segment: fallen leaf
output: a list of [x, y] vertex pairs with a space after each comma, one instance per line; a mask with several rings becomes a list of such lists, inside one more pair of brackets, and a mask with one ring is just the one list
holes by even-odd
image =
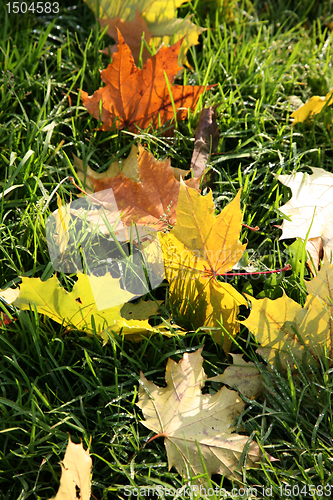
[[[131, 177], [127, 177], [128, 173], [123, 170], [116, 174], [112, 163], [107, 171], [103, 173], [97, 173], [88, 167], [86, 171], [76, 162], [79, 177], [93, 192], [99, 192], [99, 199], [104, 208], [108, 210], [108, 202], [109, 192], [111, 188], [118, 208], [117, 213], [121, 213], [121, 221], [126, 226], [131, 226], [132, 222], [138, 226], [149, 226], [157, 230], [162, 230], [175, 223], [176, 217], [176, 209], [179, 193], [180, 183], [176, 178], [169, 159], [162, 161], [156, 160], [152, 154], [140, 146], [138, 147], [139, 155], [135, 160], [137, 148], [133, 146], [130, 154], [131, 160]], [[190, 178], [185, 184], [199, 190], [200, 179]], [[140, 183], [133, 179], [133, 171], [138, 172]]]
[[194, 177], [201, 177], [207, 166], [207, 162], [209, 161], [210, 155], [216, 151], [219, 139], [219, 131], [217, 123], [216, 111], [216, 107], [202, 108], [199, 121], [196, 130], [194, 148], [191, 161], [191, 169], [193, 172]]
[[146, 22], [143, 18], [138, 9], [136, 10], [135, 18], [131, 21], [125, 21], [117, 17], [110, 19], [98, 19], [102, 28], [108, 27], [106, 33], [115, 40], [116, 44], [106, 48], [102, 51], [107, 54], [109, 53], [113, 54], [117, 51], [118, 37], [117, 27], [122, 35], [125, 43], [130, 47], [136, 65], [138, 65], [140, 53], [141, 52], [141, 60], [145, 63], [151, 55], [145, 45], [143, 44], [142, 53], [141, 50], [142, 40], [143, 33], [145, 41], [149, 45], [151, 38], [151, 33]]
[[152, 34], [151, 44], [154, 43], [155, 47], [169, 46], [171, 41], [177, 42], [181, 40], [184, 40], [181, 46], [178, 59], [181, 64], [191, 67], [187, 59], [187, 52], [190, 47], [199, 43], [198, 38], [201, 33], [205, 31], [205, 28], [202, 28], [192, 23], [191, 18], [194, 16], [188, 16], [187, 18], [183, 19], [172, 18], [156, 24], [147, 24]]
[[306, 249], [308, 253], [309, 257], [307, 263], [313, 275], [315, 275], [319, 268], [320, 261], [323, 259], [323, 242], [321, 236], [316, 238], [311, 238], [307, 240], [306, 245]]
[[[124, 303], [137, 296], [120, 288], [119, 280], [111, 277], [109, 273], [104, 276], [98, 277], [78, 273], [76, 282], [70, 293], [60, 286], [58, 279], [54, 276], [44, 282], [37, 278], [31, 278], [23, 277], [19, 295], [11, 304], [23, 310], [35, 307], [38, 313], [44, 314], [58, 323], [84, 331], [90, 334], [95, 330], [100, 337], [107, 343], [108, 337], [106, 330], [108, 328], [110, 333], [114, 332], [118, 334], [122, 333], [129, 340], [141, 340], [142, 335], [150, 334], [159, 331], [167, 333], [166, 329], [151, 326], [148, 321], [132, 320], [126, 320], [121, 316], [120, 311]], [[115, 301], [117, 305], [110, 307]]]
[[[64, 458], [61, 464], [62, 470], [59, 488], [56, 496], [48, 500], [90, 500], [91, 496], [91, 478], [92, 460], [90, 456], [89, 451], [84, 449], [82, 443], [78, 444], [72, 443], [70, 436], [69, 439]], [[78, 487], [79, 492], [76, 491]]]
[[[101, 78], [105, 84], [90, 97], [86, 92], [81, 91], [82, 102], [90, 114], [99, 120], [100, 112], [100, 100], [102, 103], [101, 120], [103, 124], [100, 129], [106, 131], [110, 129], [117, 119], [116, 126], [120, 129], [127, 127], [132, 131], [137, 131], [137, 128], [146, 128], [151, 124], [156, 127], [164, 124], [169, 120], [175, 118], [174, 107], [176, 111], [177, 120], [183, 120], [187, 117], [188, 109], [194, 110], [200, 96], [205, 90], [205, 86], [190, 86], [172, 85], [171, 90], [172, 96], [170, 96], [166, 78], [171, 86], [179, 69], [177, 60], [182, 40], [167, 48], [162, 47], [157, 54], [147, 61], [141, 70], [136, 67], [132, 54], [118, 29], [118, 49], [114, 56], [113, 61], [106, 69], [101, 72]], [[208, 90], [213, 86], [207, 86]]]
[[133, 19], [137, 8], [141, 14], [142, 14], [148, 23], [157, 23], [162, 20], [173, 18], [176, 13], [176, 9], [182, 5], [186, 0], [123, 0], [100, 0], [99, 5], [99, 12], [96, 11], [97, 4], [92, 0], [86, 0], [86, 2], [90, 8], [94, 11], [99, 18], [110, 18], [118, 17], [126, 21]]
[[307, 238], [306, 249], [312, 257], [315, 265], [318, 265], [320, 256], [321, 247], [318, 243], [314, 248], [314, 239], [321, 237], [323, 250], [330, 259], [333, 251], [333, 174], [321, 168], [310, 167], [313, 173], [312, 175], [299, 172], [288, 175], [277, 175], [279, 181], [292, 190], [292, 198], [284, 205], [278, 209], [292, 220], [284, 220], [281, 227], [283, 233], [279, 239], [302, 238], [304, 242]]
[[[185, 36], [185, 40], [181, 48], [179, 59], [181, 63], [189, 65], [186, 56], [189, 47], [198, 44], [198, 37], [205, 29], [197, 26], [191, 22], [190, 17], [183, 19], [176, 19], [176, 9], [182, 5], [186, 0], [125, 0], [99, 0], [99, 11], [97, 11], [97, 3], [93, 0], [85, 0], [88, 5], [93, 11], [103, 27], [110, 24], [111, 30], [108, 34], [117, 41], [117, 36], [113, 31], [115, 27], [119, 29], [130, 47], [133, 51], [137, 52], [137, 47], [141, 45], [141, 37], [144, 31], [146, 41], [152, 46], [158, 49], [163, 43], [166, 46], [170, 45], [171, 40], [176, 42]], [[132, 27], [131, 40], [127, 39], [122, 30], [124, 27], [126, 32]], [[148, 57], [148, 50], [142, 58], [144, 64]], [[137, 23], [131, 24], [137, 19]], [[137, 18], [139, 13], [140, 19]]]
[[[100, 173], [93, 170], [88, 166], [85, 168], [82, 160], [77, 157], [72, 153], [74, 160], [74, 164], [77, 170], [78, 177], [84, 185], [85, 189], [88, 193], [93, 193], [96, 185], [98, 187], [99, 181], [106, 177], [111, 178], [122, 172], [126, 177], [136, 182], [140, 182], [140, 176], [139, 172], [140, 168], [140, 162], [142, 162], [142, 153], [143, 149], [139, 144], [139, 147], [133, 144], [130, 153], [127, 158], [110, 163], [108, 170]], [[176, 167], [171, 167], [176, 180], [180, 181], [180, 177], [184, 178], [189, 175], [192, 171], [178, 168]], [[199, 182], [196, 178], [201, 176], [195, 176], [186, 181], [189, 186], [199, 190]], [[159, 161], [160, 167], [163, 170], [164, 161]], [[154, 155], [147, 151], [149, 158]], [[105, 178], [102, 182], [106, 182]]]
[[11, 319], [7, 314], [0, 311], [0, 327], [3, 326], [5, 326], [13, 322], [14, 321], [16, 321], [16, 319]]
[[[236, 392], [224, 387], [214, 395], [202, 394], [201, 390], [207, 378], [202, 366], [203, 360], [201, 354], [202, 348], [192, 353], [185, 353], [179, 364], [169, 358], [165, 375], [166, 387], [162, 388], [147, 380], [141, 371], [140, 377], [139, 398], [138, 405], [141, 409], [146, 420], [141, 423], [149, 429], [163, 437], [167, 453], [169, 469], [174, 466], [186, 479], [198, 474], [204, 474], [205, 470], [202, 463], [203, 458], [208, 475], [223, 474], [227, 477], [231, 476], [237, 469], [241, 455], [249, 437], [233, 433], [235, 429], [234, 420], [241, 412], [244, 404]], [[258, 445], [252, 441], [249, 446], [247, 458], [247, 466], [252, 467], [260, 461], [260, 451]]]
[[156, 301], [151, 300], [145, 301], [142, 299], [137, 303], [129, 302], [123, 305], [120, 312], [123, 318], [129, 320], [144, 320], [152, 316], [156, 315], [159, 308], [163, 301]]
[[17, 288], [8, 288], [5, 290], [0, 289], [0, 298], [4, 300], [7, 304], [10, 304], [19, 296], [20, 290], [17, 286]]
[[106, 177], [111, 179], [121, 172], [128, 178], [136, 182], [140, 182], [139, 172], [138, 149], [135, 145], [133, 145], [130, 152], [129, 156], [123, 160], [114, 161], [109, 165], [108, 170], [101, 173], [94, 171], [88, 166], [85, 168], [82, 160], [77, 157], [73, 154], [74, 164], [77, 170], [78, 177], [82, 182], [86, 191], [90, 193], [94, 192], [95, 184], [99, 182]]
[[324, 107], [331, 106], [333, 103], [333, 88], [325, 97], [315, 96], [311, 97], [309, 101], [308, 101], [298, 109], [289, 116], [294, 119], [292, 126], [300, 122], [303, 122], [307, 120], [311, 120], [314, 116], [318, 114], [322, 111]]
[[[190, 317], [195, 327], [219, 327], [219, 323], [223, 323], [223, 327], [233, 336], [239, 331], [239, 324], [237, 320], [240, 305], [247, 305], [244, 298], [231, 284], [218, 281], [217, 276], [231, 270], [240, 259], [247, 245], [242, 245], [239, 240], [242, 216], [240, 208], [240, 191], [232, 202], [228, 204], [218, 216], [214, 217], [215, 208], [211, 191], [206, 196], [202, 196], [193, 189], [189, 188], [182, 182], [176, 211], [177, 215], [175, 227], [167, 234], [159, 233], [165, 266], [165, 275], [170, 285], [169, 291], [171, 303], [182, 315]], [[231, 343], [229, 336], [223, 334], [220, 328], [211, 334], [218, 343], [223, 342], [223, 348], [228, 354]]]
[[248, 318], [242, 322], [255, 336], [261, 347], [256, 351], [274, 366], [278, 366], [276, 358], [278, 352], [282, 368], [286, 369], [287, 363], [293, 368], [295, 364], [293, 357], [300, 362], [306, 353], [303, 342], [313, 358], [317, 359], [320, 354], [320, 350], [326, 346], [326, 353], [327, 359], [332, 360], [333, 322], [333, 268], [325, 258], [320, 271], [311, 281], [305, 282], [308, 294], [304, 307], [285, 295], [280, 298], [273, 300], [266, 298], [258, 300], [249, 296], [252, 306], [251, 312]]
[[213, 381], [223, 383], [235, 389], [240, 392], [240, 394], [250, 399], [254, 398], [263, 391], [263, 378], [259, 370], [253, 362], [246, 362], [241, 354], [231, 354], [233, 361], [233, 365], [227, 367], [222, 375], [217, 375], [208, 379], [209, 381]]

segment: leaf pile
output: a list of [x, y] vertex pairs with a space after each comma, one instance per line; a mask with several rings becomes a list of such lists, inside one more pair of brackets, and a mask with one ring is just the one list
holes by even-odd
[[[217, 105], [202, 109], [194, 140], [194, 148], [190, 170], [173, 169], [169, 158], [158, 160], [140, 144], [131, 148], [130, 156], [120, 164], [112, 161], [106, 172], [96, 172], [74, 155], [78, 179], [88, 191], [84, 193], [91, 203], [88, 209], [64, 205], [57, 194], [58, 210], [50, 216], [54, 229], [53, 240], [61, 258], [71, 247], [70, 229], [73, 216], [91, 224], [81, 232], [85, 237], [96, 230], [120, 250], [124, 244], [148, 255], [155, 272], [161, 263], [163, 270], [154, 286], [147, 265], [142, 274], [149, 284], [143, 293], [132, 293], [124, 284], [124, 262], [120, 262], [118, 279], [109, 272], [92, 274], [85, 260], [86, 274], [80, 268], [68, 273], [75, 282], [70, 292], [61, 286], [56, 274], [47, 280], [23, 277], [18, 289], [0, 290], [0, 299], [22, 310], [32, 309], [64, 327], [98, 335], [106, 343], [111, 335], [123, 335], [129, 340], [139, 341], [144, 336], [159, 332], [167, 336], [175, 335], [167, 321], [152, 327], [149, 318], [158, 314], [162, 301], [155, 299], [154, 290], [166, 278], [165, 306], [173, 320], [179, 318], [199, 331], [210, 330], [210, 336], [228, 355], [241, 324], [253, 334], [259, 346], [256, 352], [276, 368], [296, 370], [301, 362], [319, 361], [323, 353], [333, 362], [333, 268], [329, 261], [333, 251], [333, 175], [321, 168], [312, 168], [312, 175], [300, 172], [276, 177], [282, 184], [292, 190], [292, 198], [279, 210], [288, 218], [283, 221], [281, 239], [300, 238], [311, 257], [309, 264], [315, 277], [306, 283], [307, 297], [303, 307], [286, 295], [274, 300], [244, 295], [224, 279], [239, 265], [247, 245], [240, 242], [242, 224], [241, 189], [217, 216], [212, 191], [201, 194], [200, 185], [211, 155], [218, 147]], [[202, 28], [195, 26], [190, 19], [176, 19], [176, 10], [186, 0], [100, 0], [98, 13], [94, 0], [85, 0], [117, 43], [117, 48], [111, 48], [112, 62], [100, 73], [104, 85], [91, 95], [81, 89], [82, 102], [90, 114], [103, 123], [99, 129], [107, 133], [112, 128], [136, 135], [142, 129], [159, 129], [168, 122], [186, 120], [189, 111], [195, 112], [201, 95], [216, 85], [198, 86], [173, 84], [181, 68], [177, 61], [185, 63], [188, 47], [197, 43]], [[191, 353], [185, 353], [178, 363], [169, 358], [165, 373], [166, 387], [162, 388], [149, 381], [141, 371], [138, 406], [144, 417], [143, 425], [164, 439], [170, 470], [173, 466], [188, 481], [195, 475], [218, 474], [238, 480], [240, 462], [247, 445], [247, 467], [257, 467], [261, 458], [259, 446], [246, 436], [235, 433], [236, 422], [244, 407], [241, 397], [255, 398], [263, 393], [262, 365], [247, 362], [242, 355], [233, 353], [233, 365], [208, 380], [229, 385], [212, 394], [202, 392], [206, 379], [201, 348]], [[91, 495], [91, 459], [88, 451], [69, 440], [63, 464], [59, 490], [55, 499], [88, 500]], [[332, 103], [333, 90], [323, 98], [315, 96], [291, 115], [294, 124], [310, 119]], [[239, 321], [240, 306], [249, 306], [249, 317]], [[0, 325], [3, 329], [13, 321], [6, 315], [0, 315]], [[77, 254], [84, 254], [83, 239], [75, 241]], [[146, 45], [158, 47], [158, 52], [152, 58]], [[153, 251], [149, 245], [154, 235], [158, 244]], [[150, 295], [137, 302], [132, 302], [145, 294]], [[134, 227], [138, 240], [132, 239]], [[221, 1], [220, 6], [228, 7], [227, 2]], [[56, 265], [50, 249], [52, 264]]]

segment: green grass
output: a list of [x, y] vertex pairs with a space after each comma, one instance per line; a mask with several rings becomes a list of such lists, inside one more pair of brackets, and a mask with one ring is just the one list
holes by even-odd
[[[25, 30], [24, 17], [19, 24], [7, 18], [5, 3], [1, 4], [0, 47], [0, 231], [0, 287], [18, 285], [22, 276], [48, 278], [54, 273], [49, 261], [45, 231], [46, 218], [56, 207], [56, 191], [67, 203], [76, 191], [67, 177], [73, 175], [72, 152], [95, 169], [102, 170], [111, 162], [127, 156], [133, 143], [142, 142], [159, 160], [169, 156], [174, 167], [189, 168], [196, 126], [202, 104], [217, 105], [220, 140], [217, 152], [212, 158], [212, 188], [217, 207], [221, 209], [242, 188], [244, 223], [261, 228], [255, 234], [243, 228], [241, 238], [247, 245], [250, 258], [262, 269], [281, 268], [289, 258], [289, 246], [293, 241], [279, 241], [281, 217], [279, 208], [291, 194], [273, 175], [320, 166], [333, 173], [333, 152], [332, 111], [328, 109], [309, 125], [290, 126], [291, 95], [306, 100], [315, 94], [324, 95], [333, 87], [332, 50], [333, 36], [324, 25], [332, 21], [333, 1], [241, 1], [234, 6], [234, 21], [226, 20], [213, 2], [196, 1], [179, 9], [180, 15], [194, 13], [193, 22], [207, 28], [198, 46], [191, 49], [190, 59], [193, 69], [183, 76], [189, 84], [218, 83], [216, 87], [207, 93], [188, 120], [179, 124], [171, 141], [161, 131], [147, 130], [137, 135], [122, 131], [98, 132], [97, 121], [88, 114], [80, 101], [79, 88], [91, 94], [101, 85], [99, 70], [106, 67], [108, 60], [101, 52], [108, 39], [100, 31], [92, 12], [80, 1], [69, 2], [58, 19], [41, 18], [35, 27]], [[160, 438], [142, 447], [152, 435], [140, 422], [143, 416], [136, 406], [140, 369], [153, 382], [163, 386], [166, 362], [169, 356], [176, 360], [204, 344], [205, 369], [209, 375], [222, 372], [228, 362], [221, 348], [203, 331], [167, 339], [158, 334], [135, 345], [116, 336], [106, 347], [95, 336], [90, 338], [80, 331], [66, 332], [64, 328], [34, 311], [16, 311], [6, 308], [18, 319], [0, 331], [0, 500], [46, 499], [56, 495], [61, 471], [59, 461], [63, 458], [69, 432], [75, 442], [91, 443], [93, 465], [92, 498], [101, 499], [125, 498], [123, 487], [164, 484], [177, 488], [184, 484], [175, 470], [168, 471], [165, 448]], [[320, 499], [320, 486], [333, 485], [332, 408], [332, 374], [329, 360], [324, 355], [320, 366], [299, 366], [299, 380], [262, 368], [266, 387], [264, 398], [249, 400], [237, 426], [258, 442], [263, 452], [262, 466], [256, 470], [242, 469], [244, 486], [258, 488], [258, 498], [310, 498], [301, 489], [313, 484], [318, 492], [313, 498]], [[295, 269], [281, 277], [240, 277], [232, 281], [239, 291], [246, 290], [256, 296], [278, 297], [282, 288], [299, 303], [304, 300], [303, 272]], [[231, 351], [245, 350], [248, 359], [259, 363], [254, 339], [243, 329]], [[230, 491], [241, 486], [215, 475], [211, 483]], [[272, 496], [260, 496], [261, 486], [272, 487]], [[209, 391], [214, 392], [221, 386], [211, 382]], [[295, 486], [289, 497], [285, 485]], [[187, 323], [174, 312], [178, 323]], [[269, 462], [267, 453], [279, 460]]]

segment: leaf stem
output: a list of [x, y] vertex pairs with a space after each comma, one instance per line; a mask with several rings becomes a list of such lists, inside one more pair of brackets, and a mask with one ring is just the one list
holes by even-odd
[[242, 226], [250, 230], [255, 232], [259, 230], [259, 227], [258, 226], [252, 227], [246, 224], [242, 223]]
[[270, 274], [282, 272], [291, 270], [292, 266], [289, 264], [288, 263], [285, 267], [280, 269], [268, 271], [254, 272], [250, 272], [236, 273], [238, 272], [231, 273], [227, 273], [215, 274], [218, 276], [242, 276], [253, 275]]
[[93, 196], [85, 191], [84, 189], [77, 185], [73, 177], [69, 177], [69, 181], [80, 191], [84, 194], [89, 197], [96, 202], [101, 205], [102, 205], [102, 203], [101, 201], [97, 199]]

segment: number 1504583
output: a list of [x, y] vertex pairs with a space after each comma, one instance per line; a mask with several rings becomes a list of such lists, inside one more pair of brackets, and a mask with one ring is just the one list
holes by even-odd
[[325, 486], [321, 485], [306, 485], [302, 486], [296, 485], [282, 485], [278, 488], [280, 494], [282, 498], [301, 495], [313, 497], [331, 497], [333, 490], [333, 485], [326, 484]]
[[59, 13], [59, 2], [40, 2], [42, 1], [34, 2], [15, 1], [13, 2], [8, 2], [6, 5], [8, 14], [24, 14], [28, 13], [37, 14], [51, 14], [51, 13], [55, 14]]

